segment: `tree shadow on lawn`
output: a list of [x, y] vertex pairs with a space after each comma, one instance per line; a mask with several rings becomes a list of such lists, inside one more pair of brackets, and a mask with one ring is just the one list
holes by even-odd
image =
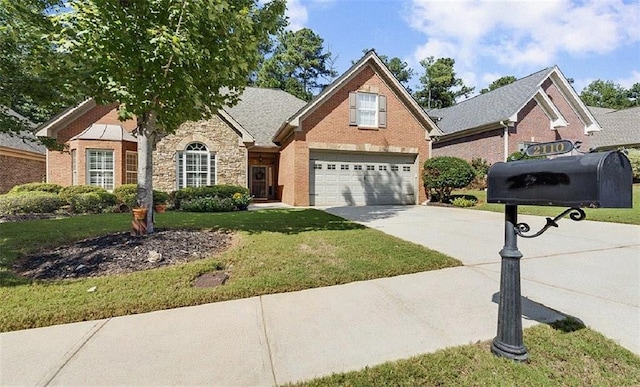
[[336, 231], [366, 229], [366, 227], [326, 212], [315, 209], [267, 209], [261, 210], [221, 213], [197, 213], [175, 212], [164, 219], [161, 215], [157, 220], [158, 227], [177, 228], [218, 228], [242, 231], [252, 234], [267, 232], [287, 234], [295, 234], [314, 231]]

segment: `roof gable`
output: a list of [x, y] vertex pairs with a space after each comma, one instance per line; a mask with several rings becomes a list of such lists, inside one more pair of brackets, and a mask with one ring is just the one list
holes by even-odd
[[418, 120], [426, 128], [429, 135], [438, 135], [442, 134], [437, 126], [407, 91], [393, 75], [382, 61], [372, 49], [364, 55], [358, 62], [351, 66], [348, 70], [335, 80], [313, 99], [285, 121], [281, 126], [273, 138], [274, 143], [280, 142], [289, 135], [289, 133], [300, 126], [300, 122], [328, 100], [364, 69], [369, 66], [381, 77], [398, 96]]
[[40, 125], [37, 133], [35, 134], [39, 137], [49, 137], [56, 138], [58, 132], [64, 128], [97, 105], [96, 101], [92, 98], [88, 98], [77, 105], [66, 109], [46, 122]]
[[429, 115], [435, 118], [440, 129], [447, 135], [485, 127], [493, 128], [507, 122], [517, 122], [518, 113], [533, 99], [537, 102], [550, 119], [552, 128], [568, 125], [555, 105], [546, 95], [541, 86], [548, 78], [554, 83], [582, 121], [585, 127], [585, 132], [601, 130], [596, 121], [565, 78], [555, 65], [537, 72], [487, 93], [481, 94], [446, 108], [428, 110]]

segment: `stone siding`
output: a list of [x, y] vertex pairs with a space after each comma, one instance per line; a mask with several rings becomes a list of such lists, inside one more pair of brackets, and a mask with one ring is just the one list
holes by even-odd
[[183, 151], [190, 143], [200, 142], [206, 145], [209, 151], [215, 153], [217, 159], [215, 180], [211, 184], [231, 184], [247, 187], [247, 148], [241, 143], [239, 134], [232, 129], [229, 125], [218, 116], [214, 116], [210, 120], [184, 123], [174, 134], [168, 135], [158, 141], [153, 158], [154, 169], [153, 183], [155, 188], [169, 192], [177, 189], [176, 162], [178, 152]]

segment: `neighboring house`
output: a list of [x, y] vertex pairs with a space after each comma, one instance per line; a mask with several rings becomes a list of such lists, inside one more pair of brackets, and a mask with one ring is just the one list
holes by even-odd
[[594, 117], [581, 100], [557, 66], [538, 72], [487, 93], [479, 95], [447, 108], [429, 110], [429, 115], [434, 119], [444, 134], [433, 145], [433, 156], [456, 156], [470, 161], [474, 158], [483, 158], [491, 164], [500, 161], [505, 161], [509, 154], [523, 149], [530, 144], [564, 139], [582, 142], [580, 150], [587, 151], [590, 146], [591, 135], [602, 129]]
[[[235, 184], [248, 187], [256, 200], [279, 200], [295, 206], [320, 205], [414, 204], [426, 200], [419, 167], [430, 156], [431, 136], [441, 134], [436, 125], [390, 72], [372, 50], [308, 104], [281, 90], [247, 87], [238, 105], [222, 109], [209, 120], [185, 123], [174, 133], [160, 139], [154, 152], [154, 187], [167, 191], [193, 186], [220, 184]], [[112, 189], [122, 184], [135, 181], [135, 140], [129, 135], [135, 127], [134, 121], [117, 122], [116, 104], [103, 106], [87, 100], [55, 117], [40, 127], [38, 135], [52, 137], [68, 147], [64, 152], [47, 151], [47, 181], [64, 185], [90, 184]]]
[[621, 148], [640, 148], [640, 107], [636, 107], [619, 110], [595, 107], [588, 107], [603, 129], [601, 132], [594, 133], [590, 146], [594, 150], [598, 151], [603, 150], [613, 150]]
[[[0, 133], [0, 194], [5, 193], [10, 190], [13, 186], [21, 184], [45, 181], [46, 161], [45, 152], [45, 148], [31, 132], [25, 131], [17, 134]], [[14, 116], [23, 121], [28, 120], [12, 110], [8, 109], [9, 114]]]

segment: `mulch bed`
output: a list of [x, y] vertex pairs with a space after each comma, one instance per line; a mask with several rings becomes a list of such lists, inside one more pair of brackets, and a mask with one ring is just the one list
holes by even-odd
[[16, 261], [12, 268], [15, 273], [29, 278], [43, 280], [93, 277], [126, 273], [193, 261], [215, 255], [228, 249], [234, 242], [234, 233], [229, 231], [160, 230], [143, 237], [134, 237], [128, 232], [115, 233], [79, 241], [70, 245], [28, 255]]

